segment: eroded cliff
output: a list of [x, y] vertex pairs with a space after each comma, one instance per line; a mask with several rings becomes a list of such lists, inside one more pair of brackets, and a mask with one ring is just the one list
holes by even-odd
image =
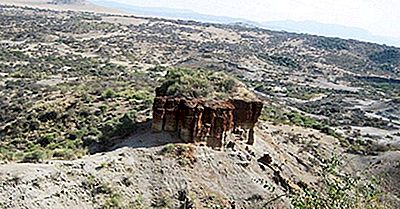
[[166, 97], [160, 96], [155, 98], [153, 106], [153, 120], [152, 129], [159, 132], [163, 131], [170, 132], [176, 132], [183, 141], [189, 143], [206, 143], [209, 147], [220, 148], [230, 140], [247, 140], [247, 143], [254, 144], [254, 127], [261, 113], [263, 103], [259, 101], [246, 101], [242, 99], [232, 99], [225, 101], [218, 100], [209, 101], [198, 99], [190, 99], [171, 97]]

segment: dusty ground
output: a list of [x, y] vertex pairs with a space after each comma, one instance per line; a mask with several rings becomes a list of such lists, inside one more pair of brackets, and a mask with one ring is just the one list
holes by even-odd
[[[121, 204], [125, 206], [139, 204], [150, 206], [154, 206], [163, 201], [168, 203], [170, 207], [175, 208], [184, 203], [178, 200], [179, 192], [185, 191], [188, 197], [200, 208], [210, 205], [218, 205], [230, 208], [231, 203], [240, 208], [249, 208], [260, 207], [277, 196], [284, 195], [288, 192], [288, 186], [276, 180], [278, 170], [281, 177], [288, 180], [288, 185], [295, 188], [297, 183], [301, 181], [311, 185], [318, 179], [317, 174], [320, 168], [321, 160], [329, 158], [334, 150], [337, 154], [343, 151], [337, 143], [331, 143], [337, 139], [322, 134], [314, 130], [304, 130], [303, 128], [286, 126], [275, 126], [264, 123], [256, 131], [256, 142], [254, 146], [249, 146], [241, 142], [237, 143], [234, 148], [223, 151], [216, 151], [204, 146], [195, 146], [182, 144], [166, 145], [174, 142], [175, 136], [163, 133], [152, 133], [146, 128], [128, 139], [116, 145], [114, 150], [89, 156], [73, 161], [47, 161], [40, 164], [5, 164], [0, 166], [0, 202], [4, 208], [97, 208], [106, 204], [115, 194], [120, 198]], [[168, 147], [189, 147], [193, 150], [194, 162], [173, 154], [163, 154]], [[288, 207], [288, 200], [285, 196], [267, 204], [277, 207]], [[271, 155], [272, 162], [268, 167], [256, 161], [265, 154]]]

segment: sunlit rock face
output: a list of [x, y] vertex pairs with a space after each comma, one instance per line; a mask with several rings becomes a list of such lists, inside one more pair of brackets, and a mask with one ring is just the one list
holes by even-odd
[[246, 101], [242, 99], [233, 99], [225, 101], [219, 100], [212, 100], [208, 101], [200, 99], [190, 99], [159, 96], [155, 98], [153, 106], [153, 119], [152, 130], [159, 132], [163, 131], [168, 132], [176, 132], [183, 142], [192, 143], [204, 143], [208, 146], [216, 148], [222, 148], [229, 140], [244, 139], [251, 145], [254, 141], [254, 127], [261, 113], [263, 103], [258, 101]]

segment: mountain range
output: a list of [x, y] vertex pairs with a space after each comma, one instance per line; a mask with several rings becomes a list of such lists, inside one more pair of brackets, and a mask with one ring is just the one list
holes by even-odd
[[360, 28], [334, 24], [329, 24], [312, 21], [296, 21], [292, 20], [272, 21], [259, 22], [253, 21], [247, 19], [203, 14], [191, 10], [183, 9], [178, 9], [159, 7], [143, 7], [104, 0], [90, 0], [90, 2], [101, 6], [115, 8], [120, 10], [138, 15], [147, 16], [167, 18], [172, 19], [191, 20], [203, 22], [227, 24], [236, 24], [238, 23], [250, 26], [273, 30], [316, 35], [331, 37], [337, 37], [347, 39], [352, 39], [400, 47], [400, 38], [396, 37], [380, 36], [373, 34], [367, 30]]

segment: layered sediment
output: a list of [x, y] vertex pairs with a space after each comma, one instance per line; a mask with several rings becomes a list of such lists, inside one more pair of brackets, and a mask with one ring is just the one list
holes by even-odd
[[240, 99], [235, 99], [224, 101], [207, 101], [199, 99], [190, 99], [171, 97], [164, 97], [160, 96], [155, 98], [153, 106], [153, 120], [152, 129], [155, 131], [176, 132], [183, 142], [192, 143], [200, 143], [205, 142], [208, 146], [218, 148], [223, 147], [226, 142], [231, 139], [233, 140], [238, 139], [247, 140], [247, 143], [254, 144], [254, 127], [260, 115], [263, 106], [262, 102], [256, 101], [247, 101]]

